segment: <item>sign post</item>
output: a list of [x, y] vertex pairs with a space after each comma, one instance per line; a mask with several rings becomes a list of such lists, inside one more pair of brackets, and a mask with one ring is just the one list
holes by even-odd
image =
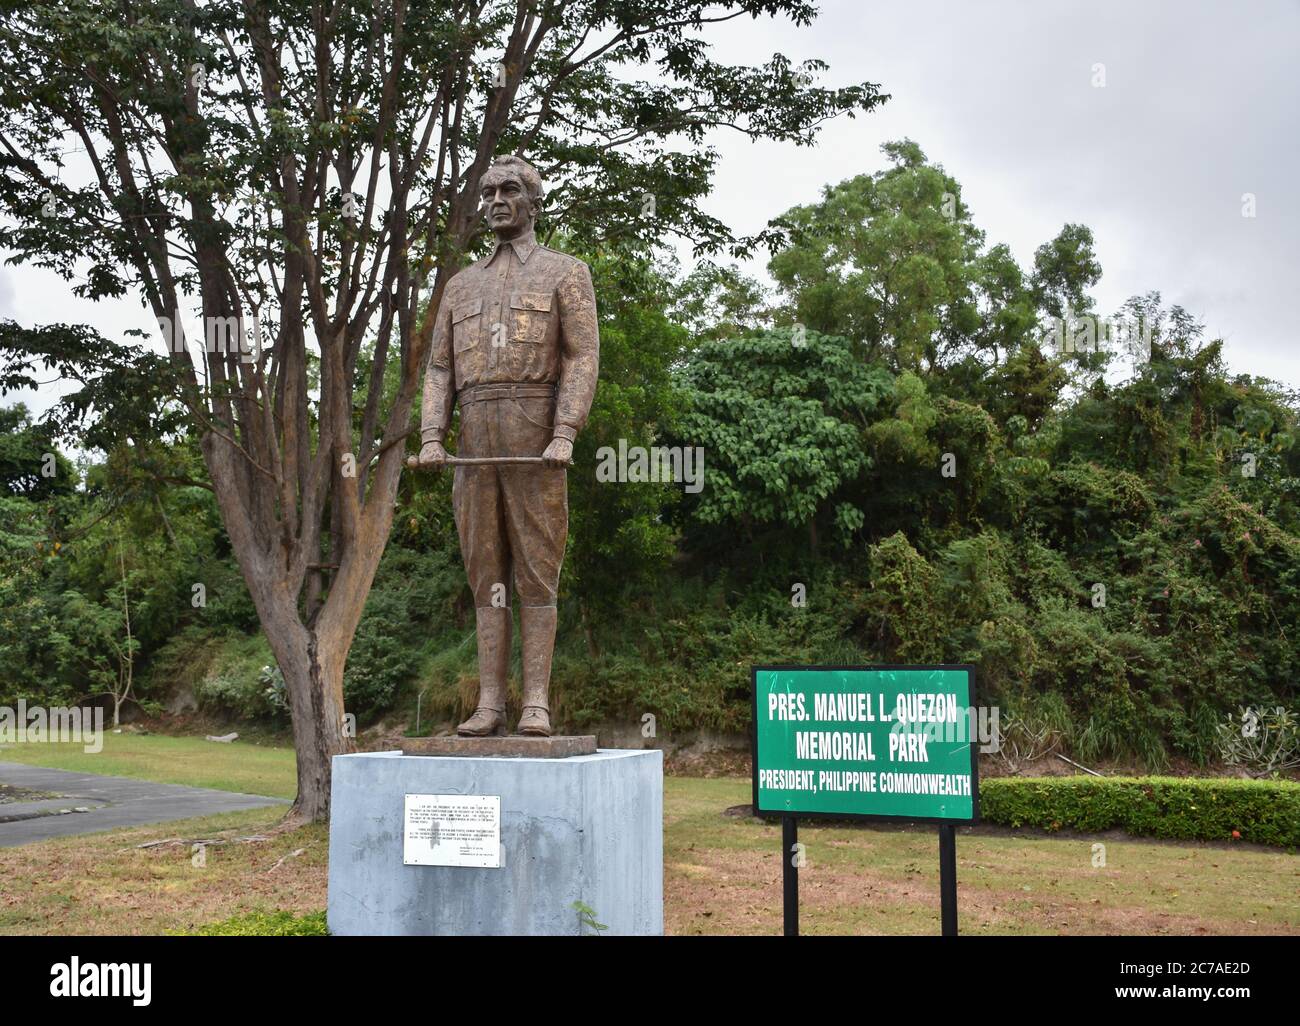
[[782, 819], [784, 924], [786, 936], [798, 935], [798, 882], [797, 819], [824, 818], [930, 822], [939, 826], [940, 907], [943, 936], [957, 935], [956, 847], [955, 824], [978, 821], [977, 743], [976, 712], [972, 699], [975, 670], [969, 665], [828, 667], [766, 666], [754, 667], [753, 809], [758, 816]]
[[941, 935], [946, 936], [956, 936], [958, 932], [957, 925], [956, 850], [955, 827], [946, 823], [939, 826], [939, 857], [940, 879], [941, 921]]
[[783, 923], [785, 936], [798, 936], [798, 873], [799, 863], [797, 849], [797, 820], [793, 815], [782, 816], [783, 850]]

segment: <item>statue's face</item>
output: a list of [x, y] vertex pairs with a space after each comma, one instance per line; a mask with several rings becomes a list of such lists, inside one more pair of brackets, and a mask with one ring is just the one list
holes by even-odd
[[507, 169], [489, 169], [482, 179], [480, 190], [481, 204], [489, 227], [499, 238], [514, 238], [529, 228], [533, 222], [535, 214], [534, 203], [517, 172]]

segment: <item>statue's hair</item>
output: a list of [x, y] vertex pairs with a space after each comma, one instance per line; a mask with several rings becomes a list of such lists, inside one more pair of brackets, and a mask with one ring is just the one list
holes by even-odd
[[544, 197], [543, 184], [539, 173], [531, 164], [516, 155], [507, 155], [496, 158], [487, 170], [500, 169], [509, 169], [518, 174], [531, 198], [540, 204]]

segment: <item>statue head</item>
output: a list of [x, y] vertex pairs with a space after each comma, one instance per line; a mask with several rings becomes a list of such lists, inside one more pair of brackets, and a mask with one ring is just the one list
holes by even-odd
[[511, 155], [496, 159], [481, 178], [479, 187], [482, 208], [488, 225], [500, 240], [515, 238], [532, 227], [540, 211], [544, 193], [540, 176], [535, 168], [521, 158]]

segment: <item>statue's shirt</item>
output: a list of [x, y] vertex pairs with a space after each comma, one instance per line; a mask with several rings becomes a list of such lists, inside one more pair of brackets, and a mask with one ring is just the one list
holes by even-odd
[[585, 423], [597, 385], [599, 345], [594, 290], [586, 263], [537, 243], [531, 231], [513, 240], [498, 243], [490, 256], [467, 267], [449, 280], [437, 313], [422, 408], [422, 442], [444, 439], [456, 394], [477, 385], [510, 383], [555, 385], [555, 434], [572, 439]]

